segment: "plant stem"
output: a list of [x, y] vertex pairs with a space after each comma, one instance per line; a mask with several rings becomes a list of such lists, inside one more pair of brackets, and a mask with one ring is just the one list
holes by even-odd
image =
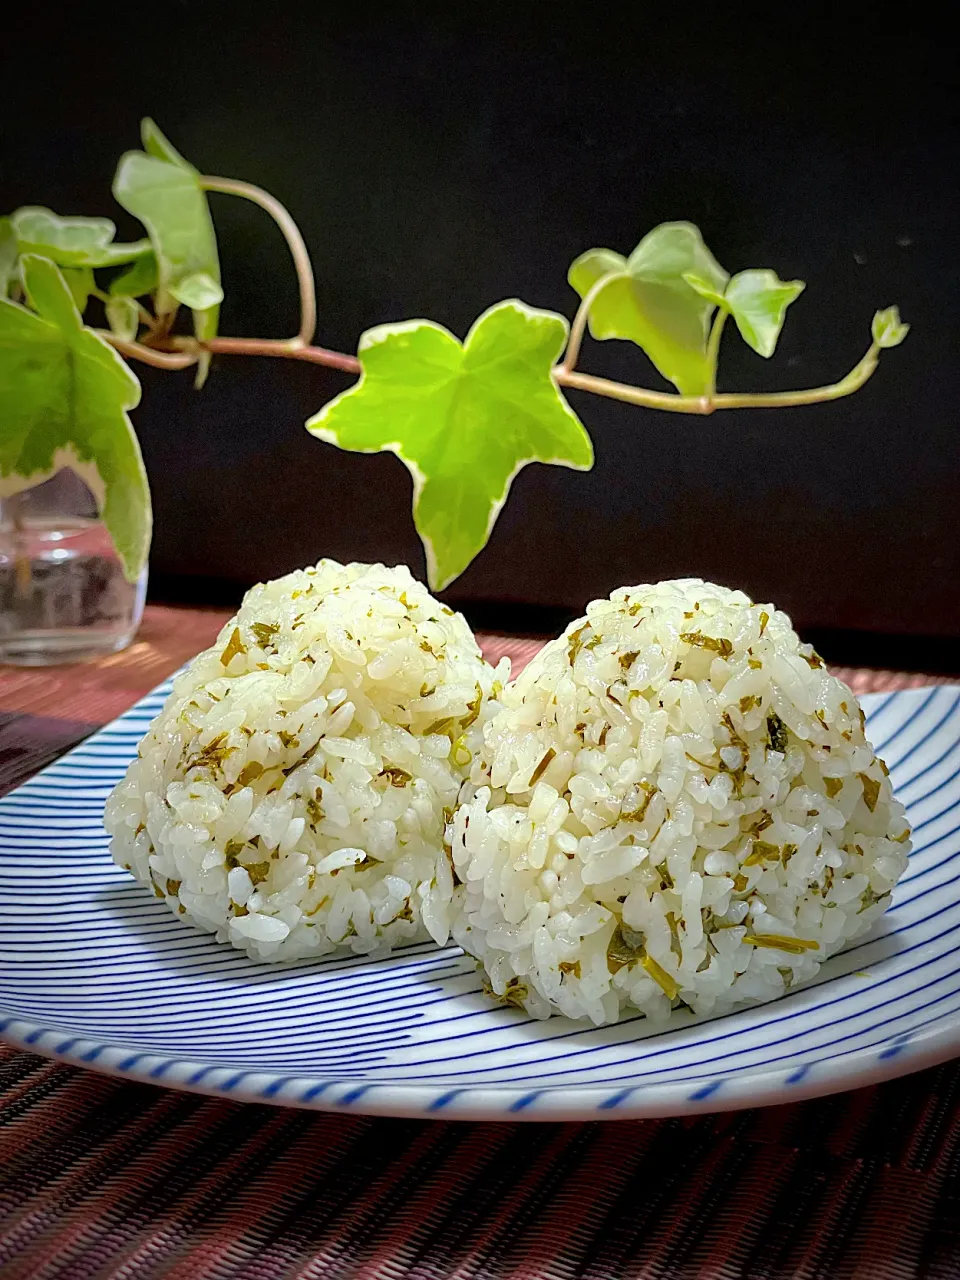
[[595, 282], [584, 296], [578, 308], [571, 328], [566, 350], [560, 368], [569, 373], [575, 369], [589, 316], [589, 309], [601, 289], [611, 278], [614, 273], [607, 273]]
[[588, 392], [605, 397], [650, 408], [689, 414], [708, 414], [711, 410], [711, 402], [705, 397], [686, 397], [671, 393], [653, 391], [582, 373], [568, 371], [561, 364], [553, 369], [553, 381], [559, 386]]
[[575, 372], [569, 372], [559, 365], [554, 370], [554, 381], [559, 385], [651, 408], [697, 415], [707, 415], [717, 409], [783, 407], [819, 403], [842, 398], [858, 390], [869, 378], [878, 366], [879, 348], [874, 343], [858, 364], [838, 383], [802, 390], [771, 393], [722, 393], [709, 397], [686, 397], [668, 393], [657, 392]]
[[159, 350], [136, 341], [128, 341], [118, 337], [110, 331], [97, 329], [93, 331], [123, 355], [154, 367], [169, 370], [182, 370], [197, 363], [197, 350], [171, 352]]
[[714, 407], [726, 409], [748, 407], [784, 407], [832, 401], [852, 394], [865, 384], [877, 368], [880, 350], [876, 344], [872, 344], [859, 363], [841, 380], [833, 384], [807, 390], [755, 394], [743, 393], [720, 394], [714, 397]]
[[715, 316], [708, 341], [706, 354], [709, 373], [709, 382], [707, 395], [711, 402], [715, 402], [719, 347], [723, 329], [728, 313], [722, 306]]
[[277, 357], [306, 361], [337, 369], [347, 373], [360, 374], [361, 366], [358, 357], [313, 345], [301, 346], [297, 339], [284, 340], [220, 337], [201, 342], [191, 337], [177, 337], [172, 339], [173, 350], [160, 349], [138, 342], [121, 339], [110, 331], [97, 329], [96, 334], [127, 357], [158, 368], [170, 370], [182, 370], [195, 364], [201, 349], [220, 354]]
[[[880, 348], [873, 344], [858, 364], [839, 382], [815, 388], [775, 393], [722, 393], [697, 397], [654, 391], [566, 369], [562, 363], [553, 369], [553, 379], [557, 386], [583, 391], [652, 409], [703, 416], [720, 409], [784, 407], [819, 403], [842, 398], [858, 390], [876, 370]], [[178, 351], [164, 351], [119, 339], [109, 331], [97, 330], [98, 335], [128, 357], [164, 369], [182, 369], [194, 364], [201, 349], [224, 354], [281, 357], [307, 361], [352, 374], [361, 373], [360, 361], [354, 356], [311, 345], [302, 346], [293, 341], [220, 337], [201, 343], [192, 338], [173, 339]]]
[[217, 337], [201, 344], [203, 348], [215, 353], [283, 357], [317, 363], [349, 373], [360, 374], [361, 368], [359, 359], [355, 356], [312, 345], [292, 345], [287, 342], [275, 342], [270, 340], [224, 337]]
[[269, 193], [254, 185], [238, 180], [203, 175], [200, 181], [203, 187], [210, 191], [235, 195], [252, 201], [269, 213], [281, 230], [288, 244], [298, 279], [300, 295], [300, 329], [294, 340], [282, 340], [282, 345], [290, 347], [293, 342], [299, 347], [308, 347], [315, 333], [317, 316], [314, 277], [308, 250], [297, 225], [285, 207]]

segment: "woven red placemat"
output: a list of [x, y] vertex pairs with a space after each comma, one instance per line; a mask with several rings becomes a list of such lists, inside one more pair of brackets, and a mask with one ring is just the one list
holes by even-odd
[[[113, 1080], [0, 1046], [0, 1276], [7, 1280], [59, 1277], [96, 1280], [340, 1277], [501, 1280], [725, 1277], [955, 1280], [960, 1274], [960, 1064], [950, 1064], [880, 1086], [789, 1106], [689, 1119], [574, 1125], [459, 1124], [310, 1114], [204, 1098]], [[131, 650], [90, 666], [23, 672], [0, 668], [0, 790], [11, 787], [130, 704], [214, 637], [226, 613], [153, 608]], [[858, 692], [931, 682], [923, 677], [849, 670], [839, 672]], [[535, 652], [539, 641], [484, 636], [488, 657], [511, 656], [517, 668]]]

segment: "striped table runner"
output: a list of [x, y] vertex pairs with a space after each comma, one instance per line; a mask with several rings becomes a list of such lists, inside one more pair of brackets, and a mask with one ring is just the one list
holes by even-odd
[[[73, 1280], [210, 1280], [304, 1278], [543, 1280], [644, 1278], [883, 1280], [960, 1278], [960, 1064], [952, 1064], [869, 1089], [782, 1107], [690, 1119], [574, 1125], [457, 1124], [301, 1113], [194, 1096], [112, 1080], [0, 1046], [0, 1276], [5, 1280], [63, 1277]], [[152, 608], [132, 649], [92, 666], [27, 672], [0, 668], [0, 791], [11, 788], [127, 706], [215, 636], [225, 613]], [[838, 671], [859, 692], [931, 682], [890, 672]], [[488, 657], [510, 654], [518, 668], [538, 649], [537, 641], [485, 636]]]

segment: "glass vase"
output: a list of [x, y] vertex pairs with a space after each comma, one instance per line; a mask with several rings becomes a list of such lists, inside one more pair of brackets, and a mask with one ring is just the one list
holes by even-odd
[[125, 649], [136, 634], [143, 612], [147, 580], [146, 568], [136, 583], [128, 583], [109, 534], [97, 515], [96, 503], [88, 487], [71, 471], [66, 469], [44, 483], [0, 501], [0, 662], [24, 666], [41, 666], [90, 660]]

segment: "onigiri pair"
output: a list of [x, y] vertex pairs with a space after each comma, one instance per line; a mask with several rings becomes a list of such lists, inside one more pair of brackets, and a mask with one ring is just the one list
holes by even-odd
[[485, 661], [464, 619], [432, 598], [406, 569], [323, 562], [249, 591], [238, 614], [182, 675], [106, 809], [114, 856], [184, 918], [261, 959], [320, 957], [342, 947], [371, 956], [416, 940], [456, 941], [483, 965], [491, 994], [540, 1018], [555, 1012], [601, 1024], [638, 1011], [662, 1019], [682, 1003], [703, 1014], [781, 995], [877, 920], [906, 865], [910, 836], [904, 811], [866, 737], [858, 701], [773, 607], [697, 579], [626, 588], [596, 602], [510, 684], [506, 660], [496, 670]]

